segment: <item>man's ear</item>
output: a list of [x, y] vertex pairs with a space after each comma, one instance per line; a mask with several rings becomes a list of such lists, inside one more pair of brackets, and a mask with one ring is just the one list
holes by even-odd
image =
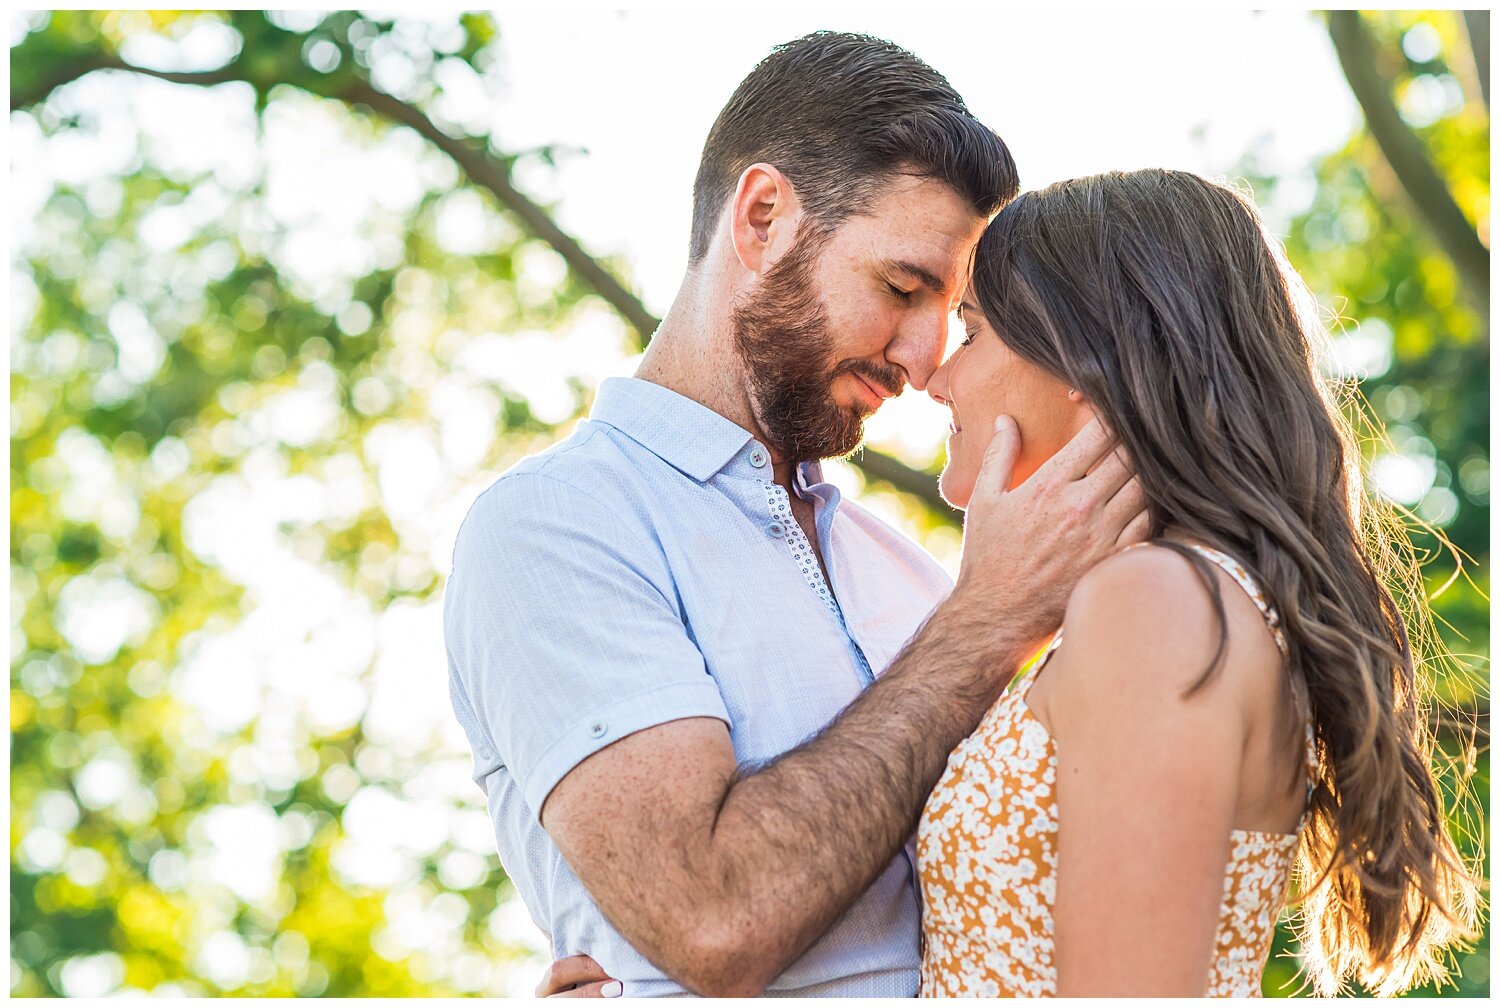
[[730, 207], [730, 237], [737, 258], [744, 269], [758, 276], [770, 267], [791, 244], [800, 212], [800, 207], [789, 181], [778, 169], [768, 163], [757, 163], [748, 167], [740, 176]]

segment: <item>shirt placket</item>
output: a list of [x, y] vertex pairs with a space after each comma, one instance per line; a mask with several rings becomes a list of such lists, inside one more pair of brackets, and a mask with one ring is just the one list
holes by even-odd
[[849, 631], [841, 609], [823, 574], [814, 550], [792, 514], [787, 491], [775, 482], [766, 482], [765, 487], [772, 519], [770, 531], [773, 536], [786, 541], [794, 561], [799, 567], [806, 582], [832, 615], [849, 642], [857, 659], [861, 681], [867, 687], [874, 679], [870, 665], [862, 649]]
[[[870, 661], [844, 621], [843, 612], [817, 561], [817, 556], [792, 514], [792, 505], [786, 491], [777, 483], [766, 483], [766, 496], [771, 507], [771, 534], [776, 535], [775, 526], [779, 526], [787, 544], [807, 583], [834, 616], [859, 661], [859, 677], [866, 686], [874, 682], [874, 674], [870, 669]], [[916, 856], [912, 849], [912, 840], [908, 839], [901, 846], [901, 854], [906, 862], [906, 874], [913, 892], [921, 893], [921, 874], [916, 867]]]
[[[823, 603], [843, 631], [857, 659], [859, 672], [863, 685], [867, 687], [874, 682], [873, 672], [863, 650], [850, 632], [841, 609], [823, 574], [816, 555], [792, 513], [787, 491], [774, 481], [764, 481], [771, 521], [768, 530], [773, 537], [785, 540], [808, 585]], [[920, 899], [920, 875], [911, 837], [902, 846], [901, 852], [907, 866], [909, 883], [915, 896]], [[768, 459], [758, 446], [751, 454], [751, 462], [759, 469]]]

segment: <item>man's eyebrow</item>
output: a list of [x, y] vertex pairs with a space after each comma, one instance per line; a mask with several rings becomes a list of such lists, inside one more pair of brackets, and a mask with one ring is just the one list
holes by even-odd
[[888, 268], [905, 273], [921, 282], [923, 286], [933, 293], [939, 296], [945, 295], [947, 287], [944, 281], [930, 270], [916, 263], [905, 260], [891, 260], [886, 263]]

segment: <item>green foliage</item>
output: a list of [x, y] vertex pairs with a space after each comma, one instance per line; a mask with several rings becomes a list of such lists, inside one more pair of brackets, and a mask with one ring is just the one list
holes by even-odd
[[[374, 889], [338, 869], [351, 795], [359, 788], [400, 795], [427, 761], [423, 751], [367, 737], [360, 723], [328, 730], [302, 716], [269, 728], [266, 716], [216, 729], [179, 696], [182, 667], [264, 601], [192, 540], [191, 502], [259, 471], [309, 479], [352, 497], [327, 515], [284, 521], [278, 531], [308, 568], [325, 571], [371, 611], [435, 600], [438, 583], [426, 545], [392, 523], [377, 489], [381, 432], [436, 431], [446, 400], [458, 393], [492, 404], [498, 434], [454, 478], [502, 469], [552, 433], [505, 375], [441, 384], [449, 359], [470, 334], [568, 330], [601, 314], [575, 282], [557, 270], [543, 296], [516, 297], [517, 276], [543, 255], [483, 194], [466, 188], [494, 237], [477, 255], [453, 255], [437, 239], [437, 219], [455, 179], [435, 158], [417, 202], [364, 237], [386, 249], [381, 261], [332, 293], [305, 290], [276, 261], [286, 234], [265, 230], [265, 175], [233, 187], [211, 172], [182, 177], [146, 159], [86, 188], [55, 184], [18, 253], [28, 314], [13, 344], [11, 550], [17, 621], [12, 659], [12, 951], [18, 996], [126, 989], [264, 995], [438, 995], [504, 991], [501, 970], [523, 949], [486, 925], [508, 890], [487, 829], [475, 831], [475, 794], [446, 801], [462, 818], [419, 852], [401, 885]], [[258, 12], [229, 13], [257, 91], [241, 95], [262, 115], [307, 107], [329, 78], [304, 63], [308, 40], [333, 39], [362, 66], [392, 24], [338, 12], [308, 32], [283, 29]], [[54, 12], [11, 51], [18, 93], [52, 78], [63, 64], [111, 49], [132, 32], [185, 30], [188, 21], [222, 15]], [[237, 892], [207, 871], [224, 838], [205, 835], [213, 809], [262, 810], [282, 848], [273, 885], [260, 895]], [[143, 238], [153, 217], [181, 215], [206, 192], [223, 207], [165, 252]], [[50, 137], [95, 136], [104, 126], [87, 107], [58, 114], [49, 103], [22, 114]], [[112, 591], [135, 617], [112, 638], [69, 623], [70, 611], [110, 618], [84, 601]], [[293, 394], [313, 397], [328, 416], [312, 433], [277, 431], [273, 412]], [[486, 18], [465, 17], [465, 30], [440, 43], [470, 61], [496, 33]], [[392, 126], [346, 115], [345, 142], [372, 148], [387, 139]], [[414, 913], [442, 932], [421, 948], [392, 937]], [[405, 32], [402, 51], [424, 66], [447, 55]], [[411, 670], [441, 692], [441, 667]], [[450, 759], [442, 766], [461, 782], [468, 769]], [[290, 766], [263, 772], [277, 752]]]
[[[436, 117], [442, 66], [453, 72], [497, 74], [494, 19], [471, 12], [445, 25], [384, 20], [359, 13], [58, 11], [29, 14], [32, 30], [12, 49], [13, 131], [62, 148], [119, 126], [58, 82], [115, 61], [126, 41], [214, 26], [236, 40], [223, 71], [249, 82], [217, 90], [224, 117], [253, 123], [243, 152], [252, 170], [183, 169], [132, 125], [133, 156], [80, 182], [53, 178], [15, 255], [11, 449], [11, 853], [13, 995], [155, 991], [213, 995], [434, 995], [505, 992], [507, 964], [525, 953], [510, 926], [514, 905], [476, 789], [453, 794], [433, 782], [465, 779], [469, 768], [435, 737], [404, 738], [378, 704], [382, 650], [436, 610], [443, 543], [433, 541], [430, 501], [469, 501], [491, 474], [557, 438], [583, 409], [593, 382], [630, 352], [625, 327], [444, 156], [342, 96], [384, 67], [381, 88]], [[1431, 452], [1437, 476], [1419, 510], [1477, 562], [1437, 603], [1476, 671], [1487, 669], [1488, 333], [1458, 291], [1453, 271], [1396, 198], [1366, 138], [1319, 163], [1313, 205], [1293, 221], [1288, 251], [1326, 303], [1393, 332], [1393, 365], [1363, 387], [1401, 450]], [[368, 206], [347, 244], [370, 253], [318, 282], [297, 255], [298, 226], [271, 211], [277, 186], [259, 146], [288, 117], [305, 117], [363, 159], [396, 149], [417, 181], [412, 199]], [[1488, 198], [1487, 117], [1472, 99], [1419, 127], [1464, 208], [1482, 222]], [[314, 619], [281, 642], [279, 595], [322, 589], [325, 578], [356, 629], [341, 638]], [[946, 556], [958, 549], [951, 516], [874, 483], [870, 495]], [[428, 494], [413, 499], [394, 459], [404, 438], [437, 461]], [[262, 830], [275, 855], [260, 881], [234, 873], [235, 836]], [[1439, 56], [1404, 68], [1401, 86], [1443, 73], [1458, 38], [1451, 18], [1422, 15], [1441, 35]], [[371, 807], [415, 824], [407, 842], [370, 854]], [[261, 501], [266, 487], [284, 495], [268, 538], [236, 500]], [[324, 693], [298, 693], [302, 678], [321, 681], [331, 647], [354, 665]], [[1463, 963], [1462, 992], [1485, 992], [1487, 944]], [[1458, 676], [1444, 683], [1451, 703], [1487, 709], [1487, 694]], [[429, 692], [442, 689], [440, 666], [400, 670]], [[453, 245], [444, 220], [477, 221], [479, 238]], [[1377, 21], [1389, 44], [1419, 16], [1390, 14]], [[1268, 994], [1290, 974], [1273, 959]], [[280, 661], [309, 663], [276, 680]], [[1487, 793], [1487, 752], [1476, 784]]]
[[[1457, 827], [1471, 859], [1485, 851], [1484, 823], [1488, 821], [1489, 525], [1489, 329], [1450, 262], [1421, 223], [1371, 137], [1360, 131], [1340, 150], [1311, 167], [1316, 186], [1309, 206], [1291, 219], [1285, 239], [1288, 255], [1324, 306], [1337, 314], [1334, 329], [1377, 360], [1358, 390], [1381, 431], [1369, 431], [1367, 453], [1373, 460], [1395, 453], [1432, 465], [1432, 484], [1410, 503], [1415, 511], [1409, 526], [1433, 600], [1442, 644], [1455, 660], [1432, 665], [1439, 702], [1448, 709], [1441, 744], [1450, 757], [1460, 757], [1469, 742], [1473, 718], [1480, 715], [1478, 770], [1466, 785], [1461, 764], [1449, 772], [1448, 788], [1465, 792]], [[1467, 217], [1487, 240], [1489, 193], [1489, 116], [1474, 79], [1468, 39], [1455, 12], [1386, 12], [1364, 15], [1386, 58], [1382, 65], [1399, 107]], [[1488, 994], [1488, 927], [1475, 951], [1460, 956], [1461, 978], [1440, 993], [1479, 997]], [[1266, 995], [1284, 994], [1296, 968], [1288, 957], [1296, 942], [1282, 929], [1265, 982]], [[1274, 199], [1283, 180], [1263, 173], [1252, 157], [1241, 169], [1262, 202]]]

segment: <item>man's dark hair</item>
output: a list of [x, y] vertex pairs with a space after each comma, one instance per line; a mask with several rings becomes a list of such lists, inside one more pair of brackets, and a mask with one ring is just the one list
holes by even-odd
[[699, 262], [706, 254], [717, 215], [731, 197], [741, 172], [758, 161], [773, 164], [790, 180], [811, 220], [830, 229], [851, 216], [867, 211], [876, 193], [898, 173], [935, 177], [950, 186], [982, 216], [990, 216], [1019, 193], [1016, 166], [1005, 143], [974, 117], [947, 80], [916, 56], [890, 42], [864, 35], [820, 31], [778, 46], [742, 81], [710, 129], [695, 181], [690, 263]]

